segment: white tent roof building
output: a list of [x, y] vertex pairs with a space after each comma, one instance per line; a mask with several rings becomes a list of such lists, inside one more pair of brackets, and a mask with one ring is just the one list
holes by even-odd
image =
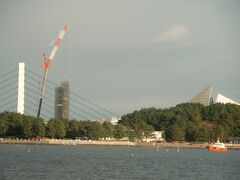
[[217, 94], [217, 96], [214, 102], [213, 93], [213, 89], [212, 85], [209, 85], [209, 86], [202, 90], [192, 98], [189, 102], [192, 103], [199, 103], [205, 105], [203, 106], [208, 106], [215, 103], [221, 103], [225, 104], [229, 103], [233, 104], [240, 105], [240, 102], [237, 102], [220, 94]]
[[234, 101], [220, 94], [217, 94], [216, 101], [216, 103], [221, 103], [225, 104], [229, 103], [233, 104], [240, 105], [240, 103]]

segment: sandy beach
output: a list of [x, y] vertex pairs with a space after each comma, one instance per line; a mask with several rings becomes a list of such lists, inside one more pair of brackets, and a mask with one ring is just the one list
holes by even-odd
[[[110, 141], [90, 140], [81, 140], [61, 139], [42, 139], [39, 141], [37, 141], [33, 139], [0, 139], [0, 144], [34, 144], [53, 145], [90, 145], [117, 146], [137, 146], [135, 147], [147, 146], [156, 148], [159, 147], [179, 148], [205, 148], [210, 144], [206, 143], [199, 143], [179, 142], [166, 142], [162, 143], [150, 142], [140, 142], [120, 141]], [[240, 144], [224, 144], [230, 149], [240, 149]]]

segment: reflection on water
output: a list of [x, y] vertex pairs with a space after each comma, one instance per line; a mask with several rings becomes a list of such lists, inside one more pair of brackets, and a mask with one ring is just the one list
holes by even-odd
[[38, 145], [0, 145], [0, 179], [19, 179], [23, 180], [30, 179], [87, 179], [170, 179], [232, 179], [240, 180], [240, 152], [236, 150], [229, 151], [225, 153], [217, 152], [210, 152], [205, 149], [163, 148], [134, 147], [92, 146], [70, 146]]

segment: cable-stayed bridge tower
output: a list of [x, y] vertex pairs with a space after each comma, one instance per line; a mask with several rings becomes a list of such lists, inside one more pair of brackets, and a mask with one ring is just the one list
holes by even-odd
[[24, 82], [25, 78], [25, 64], [23, 63], [19, 63], [18, 74], [18, 92], [17, 107], [17, 113], [24, 114], [24, 88], [25, 80]]
[[[0, 113], [6, 111], [11, 112], [15, 112], [23, 114], [32, 116], [36, 116], [38, 108], [39, 98], [39, 92], [41, 91], [40, 82], [43, 77], [27, 68], [24, 63], [19, 63], [18, 68], [16, 68], [3, 74], [0, 74]], [[114, 117], [119, 117], [118, 115], [91, 101], [86, 98], [79, 95], [79, 90], [65, 89], [65, 90], [68, 95], [64, 97], [67, 98], [67, 106], [68, 111], [67, 115], [62, 118], [81, 120], [108, 120]], [[41, 117], [47, 120], [53, 118], [60, 118], [54, 116], [54, 105], [59, 105], [64, 104], [64, 102], [56, 103], [56, 89], [60, 85], [49, 80], [46, 80], [46, 90], [44, 96], [44, 100], [42, 106], [42, 110]]]

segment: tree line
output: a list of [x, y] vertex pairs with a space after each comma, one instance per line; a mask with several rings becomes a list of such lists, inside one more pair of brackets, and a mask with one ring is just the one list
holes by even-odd
[[77, 139], [75, 138], [86, 139], [97, 140], [101, 138], [113, 138], [120, 139], [126, 136], [126, 128], [121, 124], [114, 126], [108, 121], [102, 123], [97, 121], [83, 121], [60, 119], [51, 119], [48, 121], [44, 121], [43, 119], [12, 112], [4, 112], [0, 114], [0, 137], [7, 138], [35, 138], [36, 136], [61, 139], [59, 138], [66, 138]]
[[164, 109], [148, 108], [133, 112], [123, 116], [121, 119], [120, 123], [127, 127], [128, 129], [130, 128], [135, 131], [135, 136], [138, 136], [147, 129], [161, 130], [165, 132], [165, 136], [166, 140], [171, 141], [199, 141], [203, 142], [210, 141], [214, 141], [219, 138], [224, 141], [231, 137], [240, 137], [240, 106], [232, 104], [224, 104], [218, 103], [208, 106], [203, 106], [202, 104], [190, 103], [184, 103], [178, 105], [174, 107]]
[[127, 136], [131, 141], [140, 140], [144, 137], [151, 137], [152, 131], [164, 131], [166, 141], [198, 141], [202, 142], [211, 141], [215, 141], [218, 137], [224, 140], [226, 140], [231, 137], [240, 137], [240, 106], [231, 104], [221, 104], [219, 103], [208, 106], [204, 106], [200, 104], [188, 103], [183, 103], [174, 107], [162, 109], [153, 108], [147, 108], [124, 115], [116, 126], [114, 126], [108, 121], [101, 123], [97, 121], [65, 120], [67, 119], [51, 119], [45, 122], [43, 119], [11, 112], [4, 112], [0, 114], [0, 137], [21, 138], [33, 138], [37, 136], [53, 138], [90, 139], [94, 140], [110, 138], [120, 139]]

